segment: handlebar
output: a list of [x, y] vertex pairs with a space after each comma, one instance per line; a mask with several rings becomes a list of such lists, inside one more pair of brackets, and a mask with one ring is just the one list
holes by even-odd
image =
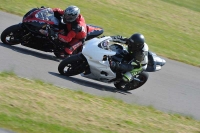
[[46, 25], [46, 29], [48, 33], [48, 35], [47, 36], [51, 37], [52, 40], [58, 39], [58, 33], [53, 30], [50, 25]]

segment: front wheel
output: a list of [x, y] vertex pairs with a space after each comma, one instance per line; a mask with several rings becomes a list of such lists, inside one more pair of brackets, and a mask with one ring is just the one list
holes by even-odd
[[82, 54], [75, 54], [77, 55], [72, 55], [69, 57], [61, 61], [58, 67], [58, 70], [61, 75], [72, 76], [79, 74], [83, 72], [84, 72], [85, 68], [87, 64], [86, 60], [80, 55]]
[[149, 75], [147, 72], [143, 72], [141, 73], [137, 75], [136, 74], [136, 79], [132, 80], [133, 81], [126, 83], [128, 82], [121, 81], [114, 84], [115, 87], [120, 90], [127, 91], [136, 89], [140, 87], [144, 84], [145, 84], [148, 79]]
[[22, 35], [23, 37], [24, 32], [20, 24], [15, 24], [17, 25], [13, 25], [7, 28], [2, 32], [1, 36], [1, 40], [4, 44], [13, 45], [19, 44], [21, 41]]

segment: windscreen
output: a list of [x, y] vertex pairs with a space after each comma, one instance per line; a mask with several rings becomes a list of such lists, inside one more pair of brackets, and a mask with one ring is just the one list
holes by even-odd
[[50, 8], [46, 8], [42, 10], [35, 14], [35, 17], [42, 20], [50, 21], [54, 22], [55, 25], [58, 25], [59, 24], [59, 20], [54, 16], [54, 13], [52, 9]]

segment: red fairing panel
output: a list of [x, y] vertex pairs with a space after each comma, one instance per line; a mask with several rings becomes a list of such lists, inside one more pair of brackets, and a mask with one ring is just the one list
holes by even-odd
[[97, 27], [89, 26], [88, 24], [87, 29], [88, 35], [90, 35], [92, 33], [96, 31], [103, 31], [103, 29]]
[[[53, 17], [53, 13], [52, 9], [48, 8], [46, 9], [39, 9], [35, 11], [30, 14], [25, 18], [24, 17], [23, 22], [34, 22], [45, 23], [53, 25], [55, 23], [49, 19], [49, 17]], [[46, 15], [43, 14], [46, 13]], [[40, 17], [43, 16], [43, 18]]]

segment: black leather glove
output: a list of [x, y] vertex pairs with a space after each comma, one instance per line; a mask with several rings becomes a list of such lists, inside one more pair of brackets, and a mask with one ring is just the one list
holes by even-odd
[[123, 37], [119, 35], [115, 36], [111, 36], [111, 37], [114, 42], [118, 42], [126, 44], [126, 43], [128, 39], [125, 37]]
[[57, 33], [52, 29], [49, 27], [48, 30], [48, 36], [51, 37], [52, 40], [58, 39], [58, 33]]
[[110, 64], [110, 68], [114, 71], [116, 71], [119, 67], [119, 63], [117, 62], [111, 61]]
[[77, 33], [82, 31], [82, 27], [79, 25], [72, 25], [72, 30], [76, 32]]
[[53, 40], [58, 39], [58, 33], [56, 33], [52, 36], [51, 37]]

